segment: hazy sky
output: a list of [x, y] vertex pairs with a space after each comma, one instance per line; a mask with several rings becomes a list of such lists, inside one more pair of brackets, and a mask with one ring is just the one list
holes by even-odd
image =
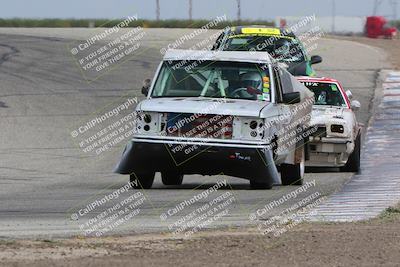
[[[155, 19], [155, 0], [63, 0], [1, 0], [0, 18], [20, 17], [39, 18], [117, 18], [138, 13], [139, 18]], [[316, 14], [320, 16], [328, 16], [332, 14], [332, 0], [241, 0], [242, 6], [242, 19], [270, 19], [280, 16], [300, 16], [312, 14]], [[193, 0], [193, 18], [209, 18], [224, 14], [230, 19], [236, 19], [236, 0]], [[335, 0], [336, 4], [336, 14], [348, 16], [363, 16], [372, 14], [374, 0]], [[178, 18], [188, 18], [188, 0], [160, 0], [161, 6], [161, 19]], [[393, 8], [390, 4], [390, 0], [382, 0], [378, 13], [392, 18], [393, 14]]]

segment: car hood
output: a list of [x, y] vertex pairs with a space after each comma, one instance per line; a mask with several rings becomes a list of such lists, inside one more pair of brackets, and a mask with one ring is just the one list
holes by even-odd
[[213, 114], [228, 115], [252, 117], [259, 117], [261, 110], [270, 104], [269, 102], [252, 100], [234, 99], [201, 98], [192, 97], [188, 98], [182, 97], [178, 97], [174, 98], [157, 98], [147, 99], [143, 101], [138, 105], [137, 110], [153, 112], [164, 112], [187, 113]]
[[312, 115], [311, 124], [314, 125], [323, 125], [330, 122], [336, 122], [343, 121], [344, 118], [345, 120], [345, 113], [347, 109], [346, 108], [338, 107], [322, 106], [318, 106], [314, 105], [312, 111]]

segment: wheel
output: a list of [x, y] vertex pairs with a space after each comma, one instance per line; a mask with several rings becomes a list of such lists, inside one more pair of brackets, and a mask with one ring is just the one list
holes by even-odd
[[280, 173], [281, 171], [281, 179], [282, 185], [302, 185], [303, 183], [304, 174], [305, 170], [305, 152], [304, 145], [301, 146], [297, 148], [295, 153], [299, 153], [301, 157], [300, 163], [294, 164], [281, 164]]
[[251, 189], [271, 189], [273, 187], [273, 183], [263, 182], [256, 181], [252, 180], [250, 180], [250, 185]]
[[155, 173], [154, 172], [151, 172], [147, 173], [132, 173], [130, 176], [130, 181], [132, 185], [133, 188], [138, 189], [149, 189], [152, 187], [154, 180]]
[[183, 180], [183, 174], [180, 174], [173, 171], [169, 171], [167, 172], [163, 172], [161, 173], [162, 183], [165, 185], [181, 185]]
[[339, 169], [343, 172], [354, 172], [358, 173], [360, 170], [360, 163], [361, 143], [361, 134], [358, 134], [358, 135], [355, 141], [355, 146], [354, 150], [350, 156], [349, 156], [348, 160], [345, 165]]

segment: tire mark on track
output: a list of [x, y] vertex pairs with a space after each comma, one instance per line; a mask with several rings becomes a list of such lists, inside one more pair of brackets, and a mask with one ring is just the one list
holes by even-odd
[[11, 50], [10, 52], [6, 53], [3, 54], [0, 58], [0, 65], [1, 65], [5, 62], [6, 62], [12, 57], [18, 53], [20, 52], [16, 47], [5, 44], [0, 44], [0, 47], [4, 47]]

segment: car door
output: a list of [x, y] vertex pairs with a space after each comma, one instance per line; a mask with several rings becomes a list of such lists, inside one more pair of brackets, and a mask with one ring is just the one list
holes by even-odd
[[284, 92], [284, 82], [287, 83], [287, 81], [283, 81], [283, 70], [276, 65], [273, 69], [274, 69], [275, 98], [277, 109], [278, 109], [279, 119], [278, 123], [276, 125], [277, 132], [276, 133], [276, 147], [274, 153], [278, 159], [278, 163], [284, 160], [288, 154], [289, 150], [287, 146], [288, 136], [287, 130], [290, 126], [292, 122], [291, 109], [291, 105], [284, 104], [282, 101], [282, 97]]

